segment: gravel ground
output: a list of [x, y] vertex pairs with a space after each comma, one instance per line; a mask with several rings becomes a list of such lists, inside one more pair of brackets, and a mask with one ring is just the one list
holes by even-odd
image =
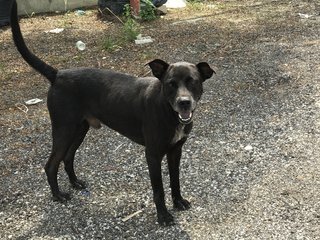
[[[208, 5], [195, 4], [182, 11], [171, 11], [163, 18], [151, 23], [143, 23], [142, 33], [154, 37], [155, 44], [143, 46], [125, 45], [110, 53], [101, 49], [101, 40], [108, 34], [117, 34], [119, 23], [103, 22], [95, 17], [96, 10], [88, 10], [85, 16], [76, 16], [72, 13], [61, 15], [45, 15], [22, 19], [21, 24], [27, 43], [36, 53], [52, 65], [60, 67], [92, 66], [110, 68], [138, 75], [147, 72], [142, 64], [156, 57], [172, 62], [184, 59], [191, 62], [208, 61], [218, 73], [205, 83], [205, 92], [195, 120], [195, 127], [190, 138], [184, 148], [181, 170], [182, 189], [185, 197], [192, 202], [192, 210], [178, 213], [172, 209], [167, 168], [164, 160], [163, 169], [168, 208], [176, 218], [176, 225], [171, 227], [161, 227], [157, 224], [143, 148], [133, 143], [105, 127], [100, 130], [91, 130], [76, 156], [76, 171], [88, 184], [88, 190], [79, 192], [71, 189], [62, 165], [59, 175], [60, 188], [72, 192], [72, 200], [65, 204], [52, 202], [43, 167], [50, 153], [50, 124], [45, 102], [29, 107], [27, 112], [23, 112], [23, 101], [37, 97], [45, 99], [48, 83], [24, 63], [13, 46], [9, 29], [0, 29], [0, 75], [1, 83], [0, 138], [0, 239], [320, 239], [320, 66], [320, 5], [314, 1], [252, 1], [239, 1], [215, 1]], [[87, 42], [87, 49], [81, 53], [74, 50], [74, 42], [80, 38]], [[44, 33], [44, 30], [64, 26], [66, 31], [56, 35]], [[125, 216], [136, 214], [124, 222]], [[313, 15], [307, 18], [299, 13]]]

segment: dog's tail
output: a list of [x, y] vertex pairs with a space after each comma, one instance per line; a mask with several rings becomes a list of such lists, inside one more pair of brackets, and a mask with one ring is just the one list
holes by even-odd
[[52, 67], [46, 63], [44, 62], [32, 53], [29, 50], [25, 43], [22, 35], [21, 32], [18, 20], [17, 9], [17, 5], [16, 0], [14, 0], [12, 4], [11, 15], [11, 28], [14, 42], [18, 50], [26, 62], [32, 67], [43, 75], [53, 84], [56, 78], [56, 77], [58, 70]]

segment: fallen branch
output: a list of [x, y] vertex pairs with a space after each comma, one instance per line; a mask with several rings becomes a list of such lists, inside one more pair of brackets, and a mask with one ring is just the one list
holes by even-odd
[[122, 219], [123, 222], [125, 222], [137, 215], [141, 213], [143, 210], [144, 209], [141, 209], [139, 210], [134, 213], [133, 213]]
[[107, 10], [115, 17], [124, 25], [124, 23], [117, 15], [112, 12], [112, 10], [107, 7], [102, 10], [100, 8], [99, 11], [102, 15], [106, 15], [102, 12], [106, 10]]

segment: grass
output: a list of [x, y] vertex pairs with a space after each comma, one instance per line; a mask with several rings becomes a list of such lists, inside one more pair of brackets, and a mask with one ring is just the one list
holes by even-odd
[[103, 39], [101, 44], [103, 49], [109, 52], [111, 52], [121, 47], [126, 44], [134, 41], [139, 34], [140, 32], [140, 26], [135, 20], [131, 18], [127, 18], [127, 19], [124, 23], [121, 30], [116, 34], [112, 36], [107, 36]]
[[199, 11], [206, 10], [208, 8], [206, 4], [205, 4], [200, 1], [192, 1], [188, 2], [188, 3], [187, 7], [193, 11]]
[[130, 42], [134, 41], [139, 34], [140, 32], [140, 27], [138, 23], [134, 20], [130, 18], [128, 18], [126, 22], [124, 24], [122, 32], [123, 32], [123, 36], [126, 41]]
[[157, 19], [158, 17], [155, 12], [155, 9], [153, 5], [150, 0], [143, 0], [145, 1], [140, 1], [142, 2], [142, 6], [140, 12], [140, 16], [143, 21], [151, 21]]
[[109, 52], [111, 52], [117, 49], [118, 46], [119, 48], [119, 44], [117, 40], [113, 37], [107, 36], [109, 37], [106, 37], [103, 41], [102, 45], [103, 49]]

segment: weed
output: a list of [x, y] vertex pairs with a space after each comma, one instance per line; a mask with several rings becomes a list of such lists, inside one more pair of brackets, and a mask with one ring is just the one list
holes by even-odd
[[138, 23], [133, 19], [132, 18], [128, 18], [124, 24], [123, 28], [123, 32], [124, 38], [126, 41], [130, 42], [134, 41], [139, 34], [140, 32], [140, 27]]
[[196, 0], [192, 0], [194, 1], [188, 1], [188, 8], [192, 9], [192, 11], [201, 11], [206, 9], [206, 5], [202, 2], [204, 1]]
[[143, 0], [142, 3], [140, 12], [140, 16], [142, 20], [147, 21], [155, 20], [157, 17], [155, 10], [155, 8], [150, 0]]
[[[157, 17], [154, 5], [152, 3], [150, 0], [143, 0], [142, 2], [141, 0], [140, 16], [141, 20], [146, 21], [148, 21], [155, 20]], [[132, 19], [131, 8], [129, 4], [127, 4], [124, 6], [124, 10], [123, 15], [126, 20], [131, 19]]]
[[106, 37], [103, 41], [102, 44], [102, 48], [109, 52], [111, 52], [118, 48], [119, 48], [127, 42], [133, 42], [139, 34], [140, 32], [140, 27], [138, 23], [132, 18], [130, 4], [125, 4], [124, 9], [123, 16], [125, 21], [124, 22], [120, 21], [124, 24], [123, 25], [121, 32], [121, 36]]
[[119, 47], [118, 43], [114, 38], [109, 36], [110, 37], [106, 37], [103, 42], [102, 45], [103, 49], [109, 52], [115, 51], [114, 50], [118, 47]]
[[128, 42], [134, 41], [139, 34], [140, 32], [140, 27], [138, 23], [132, 18], [131, 12], [131, 8], [129, 4], [126, 4], [124, 7], [124, 11], [123, 15], [125, 19], [124, 25], [122, 31], [124, 36], [123, 37], [125, 41], [130, 41]]
[[123, 15], [126, 20], [130, 18], [131, 18], [131, 9], [130, 4], [125, 4], [124, 7], [123, 11], [124, 9]]

